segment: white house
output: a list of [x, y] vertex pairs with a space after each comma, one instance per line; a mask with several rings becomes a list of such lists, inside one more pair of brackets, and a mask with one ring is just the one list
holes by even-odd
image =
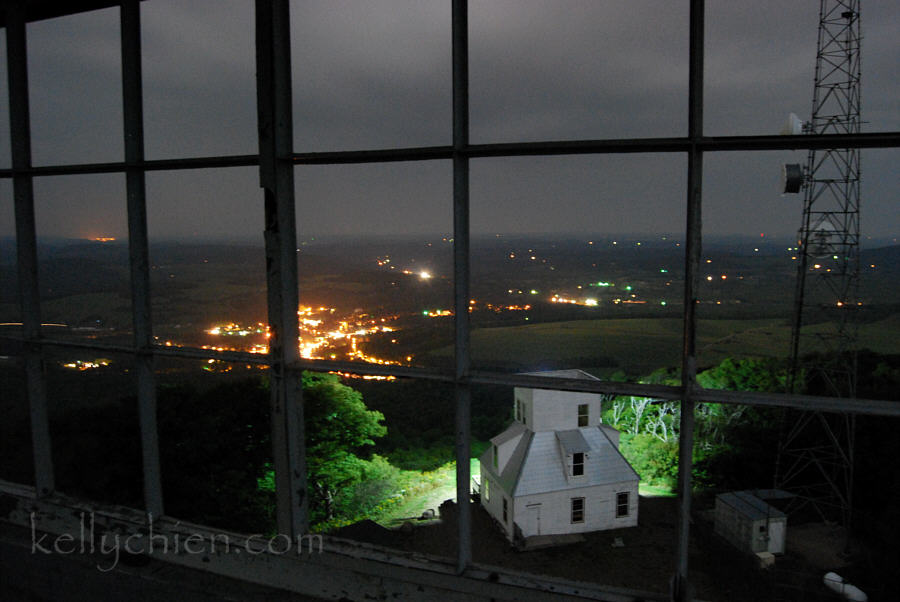
[[[638, 475], [618, 450], [618, 431], [601, 423], [601, 399], [600, 395], [550, 390], [516, 388], [514, 406], [515, 422], [502, 433], [491, 439], [491, 445], [480, 458], [481, 504], [501, 526], [510, 542], [519, 543], [530, 537], [568, 534], [635, 526], [638, 520]], [[562, 370], [533, 374], [570, 379], [595, 379], [581, 370]]]

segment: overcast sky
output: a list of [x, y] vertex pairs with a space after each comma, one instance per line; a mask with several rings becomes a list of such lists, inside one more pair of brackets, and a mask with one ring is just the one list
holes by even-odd
[[[687, 133], [688, 1], [478, 1], [470, 5], [471, 142], [673, 136]], [[294, 141], [296, 151], [341, 150], [450, 144], [451, 140], [450, 0], [299, 1], [292, 2]], [[257, 152], [251, 1], [147, 0], [142, 6], [146, 155], [153, 159]], [[684, 230], [685, 157], [678, 154], [473, 159], [471, 173], [473, 232], [523, 232], [672, 233]], [[705, 132], [710, 135], [778, 133], [790, 111], [809, 119], [816, 48], [818, 0], [707, 1]], [[115, 161], [123, 159], [118, 9], [111, 9], [28, 25], [33, 162], [37, 165]], [[377, 232], [448, 233], [452, 230], [450, 161], [362, 166], [297, 167], [296, 176], [300, 236]], [[147, 179], [151, 238], [262, 237], [262, 197], [254, 168], [149, 173]], [[779, 195], [777, 184], [782, 162], [805, 162], [805, 152], [711, 153], [705, 158], [704, 231], [708, 234], [792, 235], [801, 221], [801, 197]], [[125, 236], [124, 175], [45, 177], [34, 180], [40, 236]], [[895, 0], [863, 2], [862, 94], [864, 131], [900, 131], [900, 11]], [[886, 238], [900, 235], [898, 150], [865, 150], [862, 155], [862, 234]], [[4, 30], [0, 70], [0, 167], [10, 166]], [[0, 180], [0, 236], [14, 233], [11, 183]]]

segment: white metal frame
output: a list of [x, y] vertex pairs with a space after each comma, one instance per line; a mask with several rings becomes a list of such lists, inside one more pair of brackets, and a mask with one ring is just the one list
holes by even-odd
[[[37, 498], [45, 497], [55, 491], [42, 360], [44, 349], [63, 347], [125, 352], [135, 356], [146, 510], [164, 516], [155, 415], [155, 385], [152, 365], [155, 357], [207, 358], [269, 365], [273, 374], [272, 410], [279, 532], [292, 536], [304, 533], [308, 525], [301, 393], [298, 386], [300, 370], [308, 369], [441, 380], [455, 385], [457, 492], [460, 502], [469, 499], [470, 387], [489, 384], [645, 397], [681, 401], [678, 543], [674, 562], [673, 599], [689, 599], [688, 562], [694, 403], [700, 401], [795, 408], [900, 417], [900, 404], [889, 401], [705, 390], [696, 385], [695, 320], [701, 240], [701, 190], [703, 154], [710, 151], [900, 147], [900, 133], [706, 137], [703, 132], [704, 1], [690, 1], [688, 132], [684, 137], [469, 144], [468, 14], [466, 0], [453, 0], [452, 36], [453, 86], [453, 136], [451, 146], [295, 154], [292, 148], [289, 6], [287, 0], [256, 0], [256, 39], [259, 154], [146, 161], [143, 151], [139, 0], [50, 3], [12, 0], [0, 13], [1, 25], [6, 27], [12, 158], [12, 169], [0, 169], [0, 177], [13, 181], [22, 321], [21, 335], [0, 340], [3, 346], [23, 356], [33, 440]], [[481, 157], [629, 153], [651, 152], [687, 154], [683, 357], [681, 386], [669, 386], [518, 375], [472, 370], [469, 349], [469, 159]], [[293, 171], [295, 165], [437, 160], [453, 160], [455, 363], [453, 371], [302, 359], [292, 341], [297, 330], [297, 300], [298, 288]], [[144, 178], [147, 171], [221, 167], [258, 166], [266, 204], [266, 240], [269, 323], [274, 335], [268, 356], [154, 345], [150, 320], [146, 205]], [[92, 173], [126, 173], [134, 339], [131, 346], [115, 347], [49, 339], [42, 334], [37, 276], [37, 252], [32, 179], [48, 175]], [[27, 21], [117, 5], [121, 5], [125, 158], [124, 162], [32, 167], [31, 158], [25, 30]], [[459, 503], [457, 572], [464, 573], [472, 564], [470, 504]]]

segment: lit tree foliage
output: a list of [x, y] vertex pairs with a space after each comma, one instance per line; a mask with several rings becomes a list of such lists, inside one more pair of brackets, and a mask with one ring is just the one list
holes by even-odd
[[312, 503], [313, 518], [328, 520], [334, 518], [341, 505], [340, 495], [350, 493], [349, 488], [371, 476], [376, 467], [372, 462], [359, 456], [365, 454], [367, 447], [374, 445], [374, 439], [386, 435], [387, 429], [382, 423], [384, 417], [381, 412], [370, 410], [364, 404], [360, 393], [341, 383], [337, 375], [305, 372], [302, 378], [308, 473], [308, 482], [314, 493]]

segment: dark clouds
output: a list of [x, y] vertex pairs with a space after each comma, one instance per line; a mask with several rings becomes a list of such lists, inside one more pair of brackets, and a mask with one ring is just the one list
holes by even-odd
[[[635, 2], [483, 0], [470, 5], [471, 138], [473, 142], [684, 135], [686, 128], [688, 2]], [[450, 3], [446, 1], [299, 1], [292, 2], [295, 147], [299, 152], [450, 144]], [[151, 0], [142, 4], [146, 146], [148, 158], [256, 153], [252, 2]], [[677, 154], [472, 160], [472, 227], [475, 232], [673, 232], [683, 228], [684, 157]], [[807, 119], [811, 103], [818, 2], [709, 0], [706, 13], [705, 130], [711, 135], [776, 133], [791, 110]], [[38, 164], [122, 160], [118, 12], [113, 9], [28, 26], [34, 163]], [[301, 233], [450, 232], [450, 163], [442, 161], [417, 164], [296, 168]], [[261, 199], [252, 169], [227, 169], [153, 175], [148, 182], [152, 236], [257, 237], [262, 228]], [[783, 160], [804, 161], [805, 153], [768, 152], [708, 154], [704, 186], [706, 232], [791, 234], [800, 222], [800, 199], [779, 197], [775, 183]], [[122, 176], [49, 178], [36, 185], [40, 234], [79, 236], [98, 230], [124, 235]], [[863, 3], [863, 108], [867, 131], [900, 129], [897, 29], [900, 16], [893, 1]], [[895, 236], [900, 228], [896, 169], [900, 151], [863, 151], [863, 228], [866, 235]], [[1, 182], [0, 234], [12, 233], [10, 185]], [[8, 137], [5, 60], [0, 95], [0, 140]], [[0, 165], [9, 165], [9, 149], [2, 145]]]

